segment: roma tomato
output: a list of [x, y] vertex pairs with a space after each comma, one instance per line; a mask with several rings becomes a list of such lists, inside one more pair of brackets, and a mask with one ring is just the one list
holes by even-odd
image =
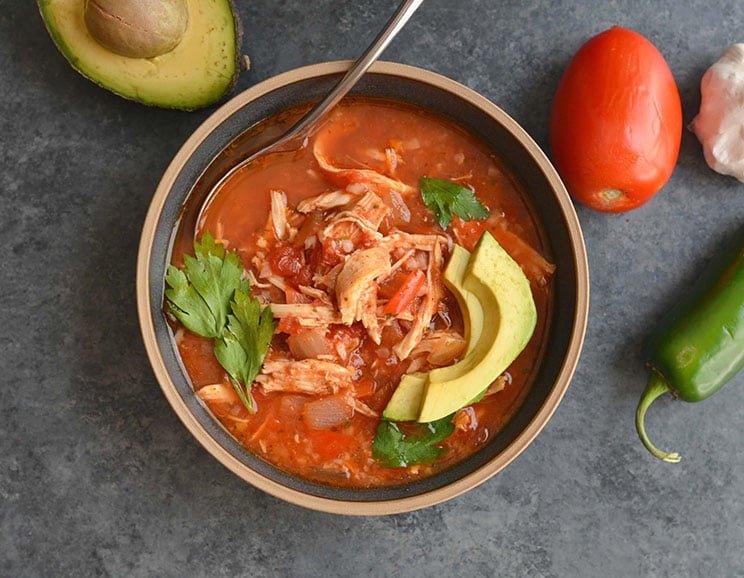
[[569, 192], [575, 200], [593, 209], [605, 212], [621, 212], [631, 210], [645, 203], [667, 183], [677, 162], [682, 134], [682, 109], [678, 88], [664, 57], [652, 43], [637, 32], [615, 26], [586, 41], [569, 63], [558, 85], [551, 108], [550, 125], [550, 144], [553, 161]]

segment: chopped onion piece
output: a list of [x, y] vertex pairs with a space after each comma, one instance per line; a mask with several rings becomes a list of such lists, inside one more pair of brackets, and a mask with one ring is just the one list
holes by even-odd
[[305, 422], [311, 429], [326, 429], [331, 427], [340, 425], [349, 420], [353, 415], [354, 411], [342, 395], [334, 395], [321, 398], [317, 400], [307, 402], [304, 406], [302, 412]]

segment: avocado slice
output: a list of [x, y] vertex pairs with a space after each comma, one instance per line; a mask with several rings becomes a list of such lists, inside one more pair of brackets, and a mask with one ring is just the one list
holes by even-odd
[[[234, 88], [240, 69], [239, 61], [242, 32], [239, 18], [231, 0], [178, 0], [186, 4], [187, 22], [180, 38], [174, 47], [159, 55], [147, 57], [126, 56], [106, 47], [94, 36], [86, 22], [92, 4], [117, 11], [117, 2], [98, 0], [36, 0], [48, 31], [57, 47], [74, 69], [93, 82], [118, 95], [147, 105], [186, 110], [192, 110], [210, 105], [220, 100]], [[117, 0], [132, 12], [151, 16], [155, 13], [147, 7], [155, 5], [158, 0]]]
[[[483, 327], [483, 311], [479, 301], [474, 294], [463, 288], [463, 281], [472, 255], [460, 245], [455, 244], [443, 277], [445, 283], [455, 297], [462, 313], [465, 329], [465, 337], [468, 343], [466, 355], [471, 352], [479, 340]], [[428, 380], [428, 373], [414, 373], [404, 375], [383, 412], [383, 418], [392, 421], [412, 421], [418, 418], [422, 399]], [[443, 368], [439, 371], [444, 371], [449, 368]]]
[[463, 360], [451, 366], [433, 370], [429, 372], [418, 418], [418, 422], [431, 422], [442, 418], [467, 405], [474, 399], [499, 375], [508, 368], [528, 343], [534, 331], [537, 318], [536, 309], [529, 282], [521, 268], [498, 243], [489, 232], [485, 232], [480, 239], [469, 261], [462, 287], [476, 296], [484, 312], [488, 312], [490, 319], [484, 321], [480, 338]]
[[382, 414], [384, 420], [400, 422], [403, 421], [415, 421], [418, 417], [422, 398], [428, 379], [428, 373], [417, 372], [403, 375], [397, 387]]
[[466, 339], [468, 343], [466, 354], [470, 353], [480, 338], [483, 327], [483, 311], [480, 303], [475, 295], [464, 288], [463, 283], [471, 256], [470, 252], [460, 245], [454, 244], [451, 256], [443, 276], [445, 284], [455, 296], [461, 311], [463, 318]]

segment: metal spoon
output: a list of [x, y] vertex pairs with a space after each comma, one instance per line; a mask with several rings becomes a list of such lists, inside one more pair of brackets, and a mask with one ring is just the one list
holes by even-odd
[[241, 162], [238, 166], [244, 166], [251, 163], [259, 157], [271, 153], [292, 151], [302, 148], [307, 144], [307, 140], [313, 130], [358, 81], [378, 58], [424, 0], [404, 0], [374, 41], [328, 94], [294, 125], [286, 132], [275, 140], [252, 154]]

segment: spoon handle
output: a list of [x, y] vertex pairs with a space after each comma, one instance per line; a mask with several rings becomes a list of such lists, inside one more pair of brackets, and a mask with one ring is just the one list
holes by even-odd
[[281, 140], [285, 142], [306, 136], [309, 131], [344, 97], [379, 57], [424, 0], [404, 0], [374, 41], [351, 67], [344, 76], [327, 95], [306, 114]]

